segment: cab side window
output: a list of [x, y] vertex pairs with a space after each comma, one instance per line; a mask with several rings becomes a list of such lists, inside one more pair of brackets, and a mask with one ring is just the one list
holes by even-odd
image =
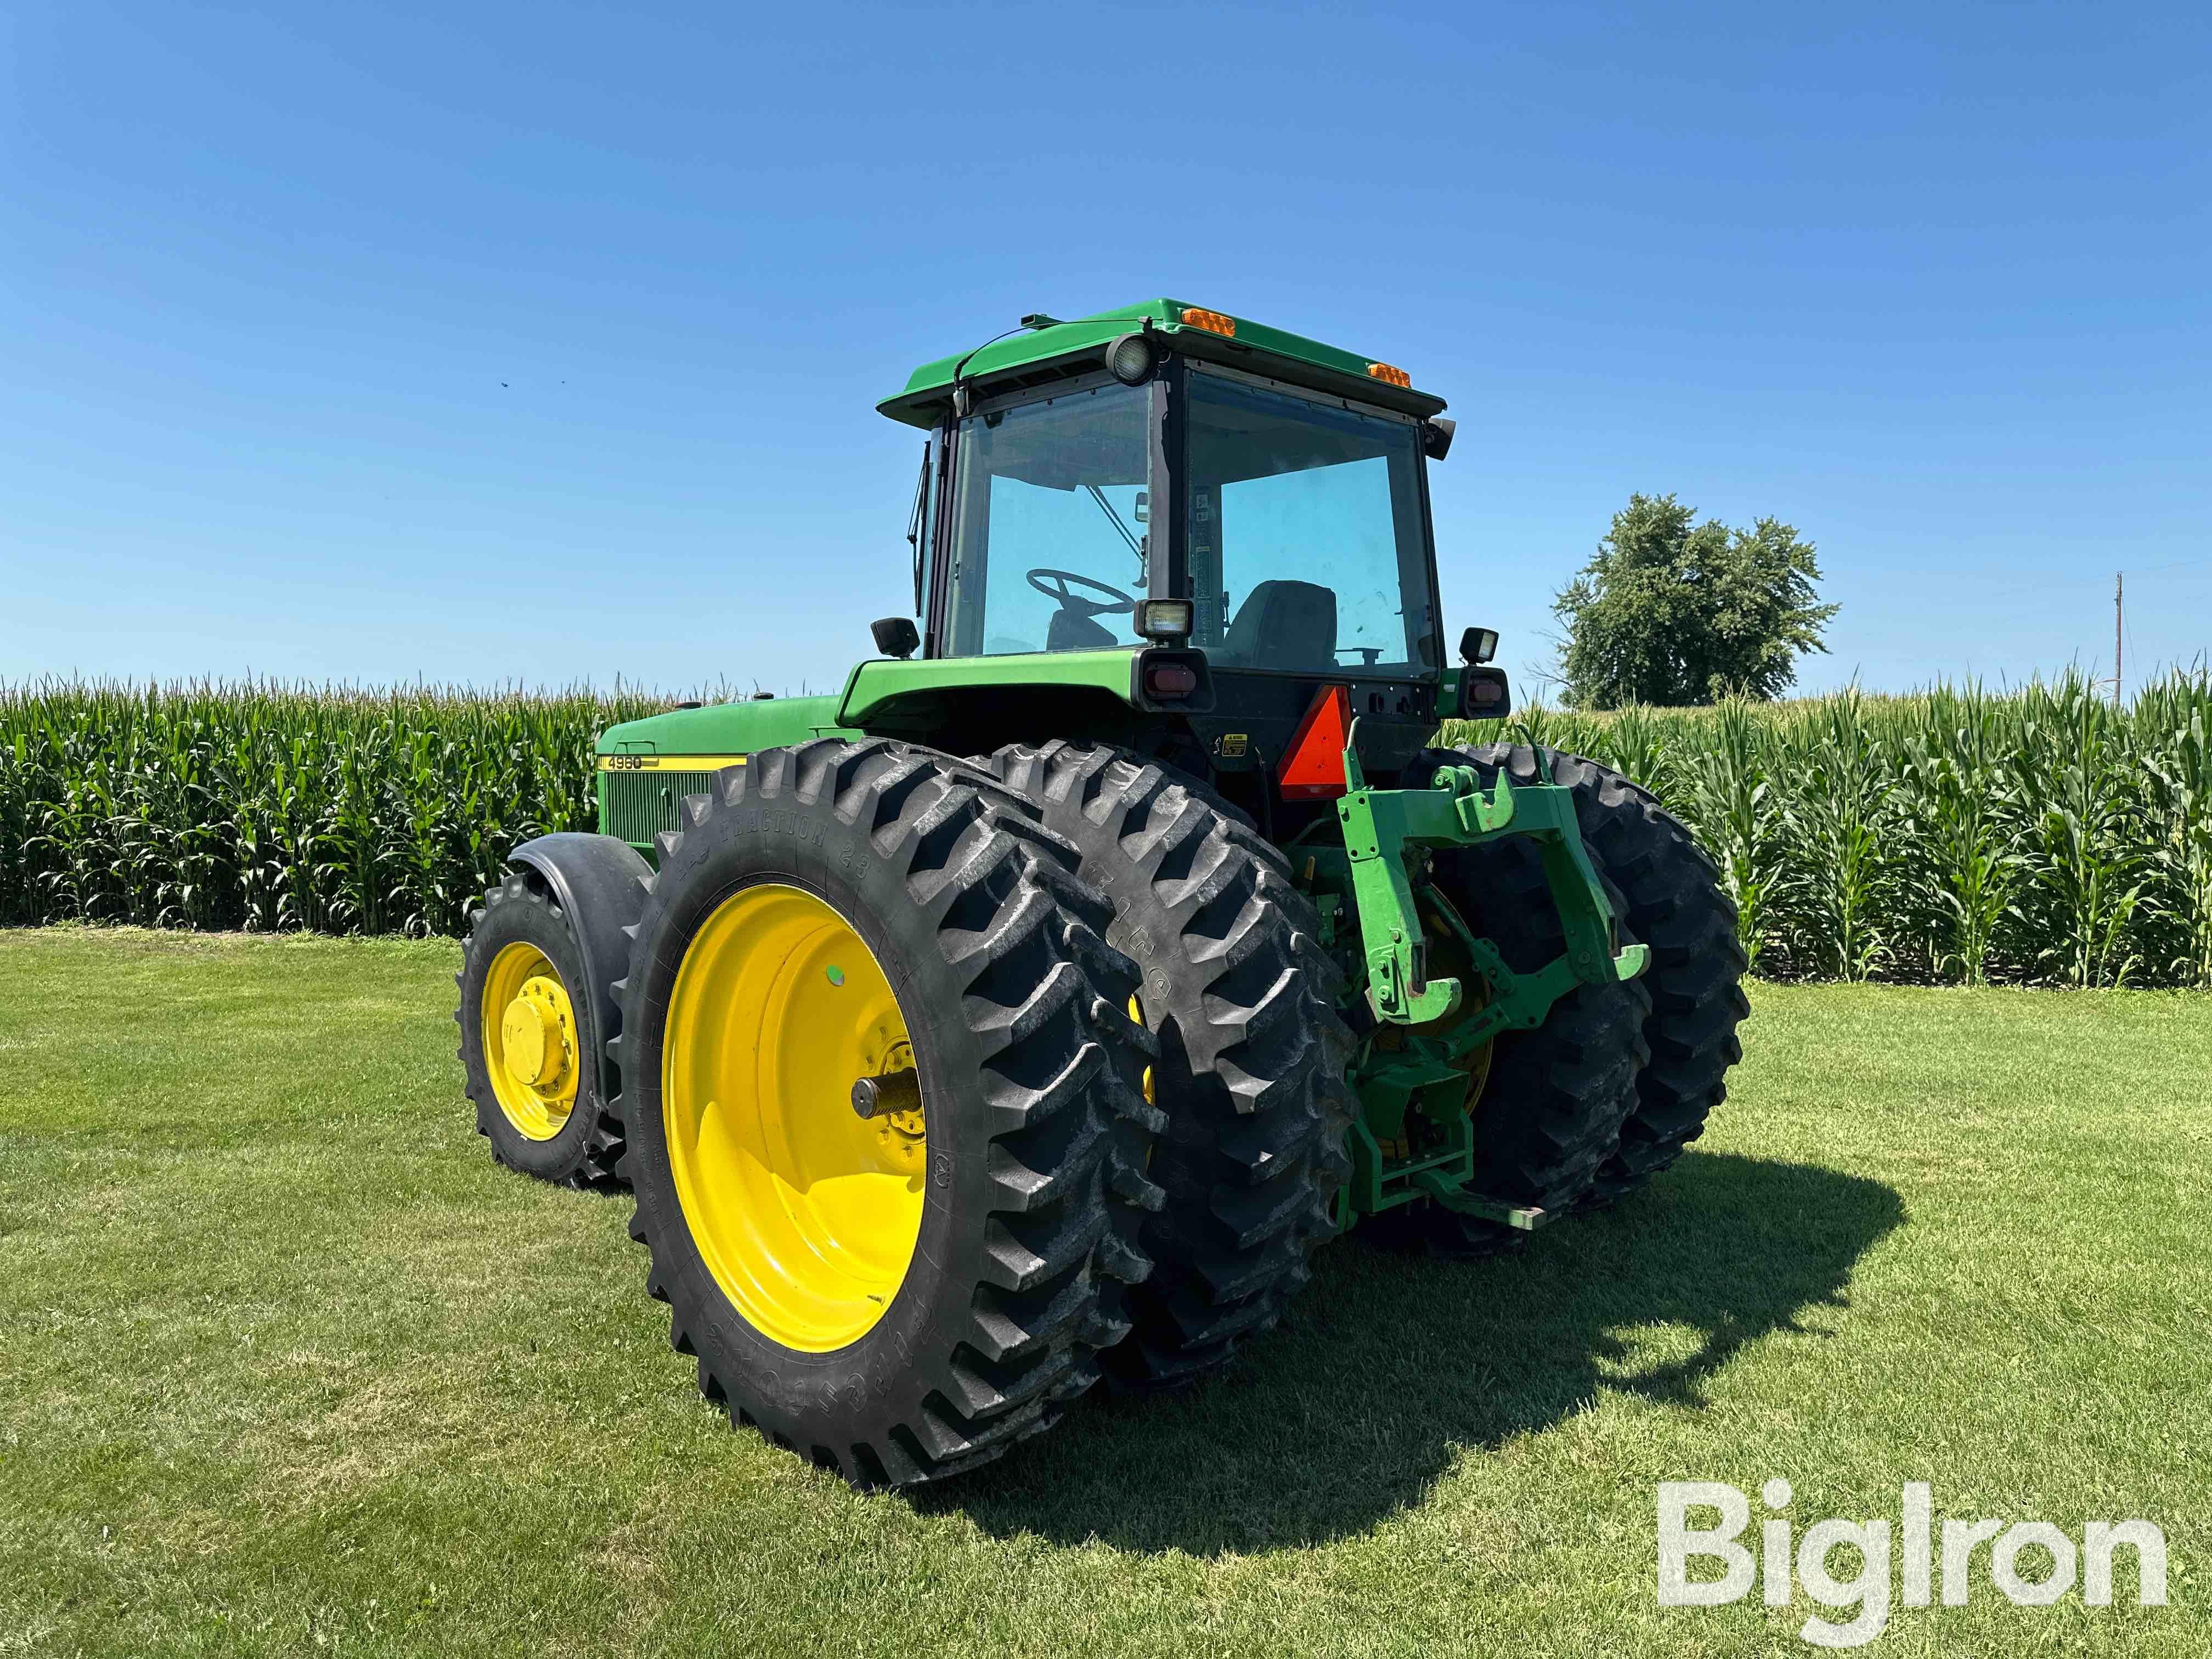
[[1116, 384], [967, 419], [959, 433], [949, 579], [948, 655], [994, 655], [1134, 644], [1133, 606], [1148, 585], [1148, 403], [1145, 390]]

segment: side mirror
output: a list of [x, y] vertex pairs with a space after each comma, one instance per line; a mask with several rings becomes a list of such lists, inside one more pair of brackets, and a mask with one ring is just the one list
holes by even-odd
[[1506, 671], [1492, 666], [1470, 665], [1459, 670], [1459, 718], [1471, 720], [1502, 719], [1511, 712], [1511, 698]]
[[902, 615], [877, 620], [870, 625], [873, 641], [879, 653], [887, 657], [902, 659], [910, 657], [921, 644], [920, 635], [912, 619]]
[[1460, 653], [1462, 661], [1470, 665], [1486, 664], [1494, 659], [1498, 641], [1498, 630], [1470, 627], [1462, 633], [1460, 643]]
[[1443, 460], [1450, 449], [1455, 432], [1455, 421], [1438, 416], [1422, 422], [1421, 434], [1424, 451], [1429, 459], [1438, 461]]

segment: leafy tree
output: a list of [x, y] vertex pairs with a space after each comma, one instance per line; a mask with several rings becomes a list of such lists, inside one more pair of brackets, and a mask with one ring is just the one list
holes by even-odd
[[1820, 632], [1838, 607], [1815, 602], [1819, 571], [1813, 544], [1800, 541], [1793, 526], [1764, 517], [1748, 532], [1711, 520], [1696, 525], [1694, 510], [1669, 495], [1636, 495], [1613, 520], [1595, 557], [1556, 598], [1553, 609], [1566, 627], [1559, 671], [1565, 700], [1571, 707], [1602, 709], [1634, 702], [1668, 706], [1709, 702], [1730, 695], [1771, 700], [1793, 684], [1798, 655], [1826, 649]]

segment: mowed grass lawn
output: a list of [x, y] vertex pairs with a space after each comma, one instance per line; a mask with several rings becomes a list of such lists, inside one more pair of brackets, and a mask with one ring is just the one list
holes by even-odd
[[1786, 1476], [1793, 1522], [1897, 1516], [1902, 1481], [1932, 1481], [1939, 1516], [2158, 1521], [2170, 1540], [2169, 1607], [2139, 1610], [2124, 1553], [2113, 1608], [2014, 1608], [1989, 1583], [1984, 1548], [1967, 1607], [1895, 1611], [1882, 1653], [2203, 1653], [2212, 1649], [2212, 1000], [2189, 995], [1758, 987], [1735, 1099], [1676, 1172], [1617, 1212], [1557, 1226], [1520, 1258], [1469, 1267], [1406, 1261], [1346, 1239], [1329, 1248], [1292, 1323], [1202, 1391], [1147, 1402], [1089, 1400], [1055, 1432], [976, 1477], [920, 1495], [860, 1495], [728, 1424], [698, 1396], [626, 1233], [629, 1202], [555, 1191], [495, 1169], [472, 1129], [453, 1055], [453, 945], [58, 931], [0, 933], [0, 1653], [1047, 1654], [1791, 1653], [1810, 1606], [1660, 1609], [1654, 1593], [1656, 1483], [1711, 1478], [1746, 1489]]

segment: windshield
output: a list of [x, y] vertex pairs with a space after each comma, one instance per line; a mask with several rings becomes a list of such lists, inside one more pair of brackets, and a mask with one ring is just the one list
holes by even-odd
[[1146, 593], [1149, 441], [1148, 393], [1118, 383], [965, 420], [960, 427], [944, 654], [966, 656], [1079, 649], [1140, 643], [1133, 629], [1134, 600]]
[[1194, 368], [1188, 380], [1187, 541], [1192, 598], [1198, 602], [1194, 641], [1219, 665], [1294, 671], [1344, 669], [1408, 675], [1427, 672], [1434, 628], [1419, 501], [1416, 429], [1412, 424], [1248, 385]]

